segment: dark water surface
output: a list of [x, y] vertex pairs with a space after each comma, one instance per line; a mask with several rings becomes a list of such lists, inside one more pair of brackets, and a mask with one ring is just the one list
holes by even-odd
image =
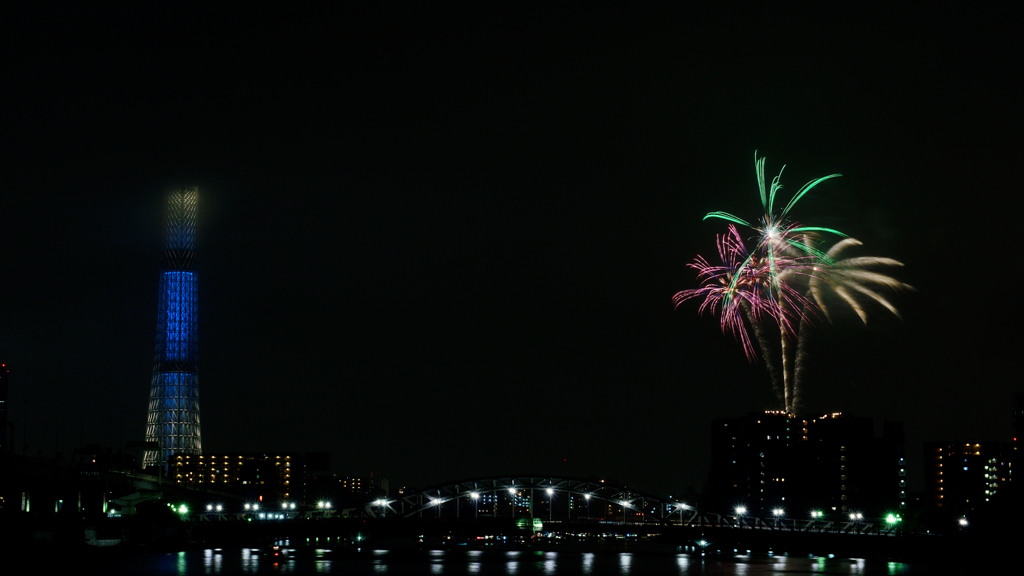
[[491, 549], [477, 550], [336, 550], [310, 548], [284, 551], [276, 556], [274, 552], [243, 548], [224, 548], [129, 556], [114, 555], [86, 560], [83, 570], [86, 574], [205, 575], [280, 574], [501, 575], [639, 576], [644, 575], [724, 575], [751, 576], [774, 575], [893, 575], [956, 574], [963, 573], [950, 566], [910, 564], [880, 560], [744, 555], [702, 557], [698, 554], [646, 553], [603, 551], [594, 552]]

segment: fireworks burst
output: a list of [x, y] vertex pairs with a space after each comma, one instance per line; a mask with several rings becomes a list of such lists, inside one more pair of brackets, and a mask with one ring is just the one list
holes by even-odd
[[840, 255], [849, 248], [863, 244], [854, 238], [846, 238], [833, 246], [826, 254], [821, 266], [816, 266], [809, 279], [809, 293], [820, 310], [830, 320], [830, 305], [827, 296], [828, 291], [832, 292], [855, 312], [865, 325], [868, 321], [867, 312], [862, 304], [862, 299], [867, 298], [883, 306], [894, 315], [900, 317], [899, 312], [886, 296], [873, 288], [887, 289], [891, 291], [900, 291], [912, 289], [910, 286], [878, 271], [881, 268], [903, 267], [902, 263], [891, 258], [875, 257], [859, 257], [839, 259]]
[[708, 213], [703, 219], [715, 218], [723, 219], [755, 230], [759, 235], [758, 245], [754, 250], [765, 252], [770, 256], [775, 252], [791, 249], [821, 257], [821, 253], [804, 241], [797, 239], [807, 234], [823, 232], [846, 237], [842, 232], [829, 228], [797, 225], [789, 222], [788, 215], [798, 201], [820, 183], [833, 178], [841, 177], [841, 173], [832, 174], [809, 181], [792, 197], [781, 212], [775, 213], [775, 199], [782, 187], [780, 180], [785, 165], [773, 179], [766, 193], [764, 169], [766, 158], [758, 159], [755, 151], [755, 164], [761, 201], [764, 213], [759, 224], [752, 224], [743, 219], [726, 212], [716, 211]]
[[698, 271], [697, 275], [702, 284], [699, 288], [680, 291], [672, 298], [676, 308], [689, 299], [704, 297], [698, 312], [703, 313], [709, 311], [720, 315], [723, 333], [732, 333], [741, 343], [748, 358], [753, 360], [757, 354], [748, 332], [747, 321], [753, 326], [766, 321], [774, 323], [786, 330], [792, 331], [800, 319], [798, 312], [813, 303], [788, 283], [778, 281], [779, 270], [794, 271], [804, 267], [813, 269], [813, 262], [802, 263], [800, 258], [777, 256], [770, 261], [748, 251], [736, 227], [730, 223], [727, 234], [717, 236], [717, 246], [721, 265], [711, 265], [700, 255], [688, 266]]
[[[898, 316], [898, 311], [880, 290], [898, 291], [912, 288], [877, 270], [903, 265], [896, 260], [876, 257], [839, 258], [848, 248], [861, 245], [859, 241], [831, 228], [802, 226], [789, 220], [789, 213], [800, 199], [821, 182], [841, 175], [833, 174], [810, 181], [791, 198], [782, 211], [775, 213], [774, 204], [780, 185], [781, 170], [765, 191], [764, 158], [758, 159], [755, 152], [755, 164], [764, 215], [756, 226], [727, 212], [711, 212], [704, 218], [719, 218], [730, 222], [727, 233], [716, 237], [721, 265], [712, 265], [699, 255], [689, 266], [697, 271], [700, 288], [679, 291], [672, 299], [676, 307], [689, 299], [704, 298], [698, 311], [719, 313], [723, 333], [731, 333], [739, 340], [748, 359], [753, 360], [757, 354], [750, 332], [754, 333], [766, 362], [776, 392], [788, 412], [795, 412], [799, 398], [799, 383], [804, 357], [803, 344], [819, 312], [831, 322], [830, 305], [835, 299], [846, 304], [866, 323], [865, 301], [874, 301]], [[747, 249], [736, 225], [748, 227], [758, 234], [754, 250]], [[768, 330], [773, 325], [779, 332], [781, 371], [777, 365]], [[817, 247], [824, 233], [844, 238], [825, 253]]]

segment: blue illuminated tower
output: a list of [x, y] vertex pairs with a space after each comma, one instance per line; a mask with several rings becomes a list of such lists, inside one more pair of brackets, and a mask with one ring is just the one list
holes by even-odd
[[155, 359], [151, 387], [145, 441], [158, 443], [160, 450], [146, 451], [143, 466], [166, 465], [168, 457], [180, 453], [201, 454], [199, 402], [197, 376], [197, 280], [194, 268], [195, 240], [195, 225], [197, 190], [193, 188], [172, 193], [169, 199], [168, 225], [163, 268], [160, 279]]

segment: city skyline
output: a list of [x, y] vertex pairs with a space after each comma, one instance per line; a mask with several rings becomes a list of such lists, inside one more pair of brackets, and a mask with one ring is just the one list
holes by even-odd
[[14, 147], [0, 233], [6, 278], [1, 294], [0, 360], [10, 371], [10, 418], [15, 424], [15, 450], [67, 451], [82, 442], [115, 446], [144, 438], [166, 193], [193, 184], [204, 194], [196, 232], [200, 242], [203, 450], [329, 452], [338, 472], [380, 471], [396, 482], [418, 485], [513, 473], [602, 476], [665, 495], [703, 485], [710, 463], [711, 421], [778, 406], [763, 364], [750, 362], [713, 317], [673, 307], [672, 294], [699, 285], [686, 264], [712, 250], [722, 224], [700, 220], [711, 210], [756, 214], [755, 149], [793, 186], [824, 174], [843, 173], [800, 201], [801, 220], [836, 228], [864, 242], [863, 255], [885, 255], [905, 263], [898, 277], [918, 291], [895, 298], [903, 320], [877, 315], [866, 325], [823, 326], [811, 349], [805, 410], [904, 422], [912, 488], [919, 489], [922, 443], [929, 440], [1007, 440], [1011, 433], [1016, 341], [1003, 333], [1021, 319], [1013, 294], [984, 310], [982, 288], [1012, 272], [1012, 216], [1018, 213], [1016, 168], [1021, 157], [1021, 40], [1009, 29], [1020, 13], [955, 3], [921, 14], [911, 10], [843, 15], [760, 8], [741, 14], [684, 11], [507, 13], [345, 6], [268, 15], [225, 10], [49, 13], [28, 6], [13, 16], [12, 103], [5, 123]]

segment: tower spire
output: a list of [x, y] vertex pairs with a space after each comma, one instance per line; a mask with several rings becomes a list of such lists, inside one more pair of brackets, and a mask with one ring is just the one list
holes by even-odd
[[194, 267], [197, 188], [174, 191], [169, 197], [167, 231], [160, 282], [155, 355], [146, 429], [146, 441], [158, 443], [160, 450], [146, 451], [143, 466], [165, 465], [168, 457], [180, 453], [201, 454], [197, 368], [197, 280]]

